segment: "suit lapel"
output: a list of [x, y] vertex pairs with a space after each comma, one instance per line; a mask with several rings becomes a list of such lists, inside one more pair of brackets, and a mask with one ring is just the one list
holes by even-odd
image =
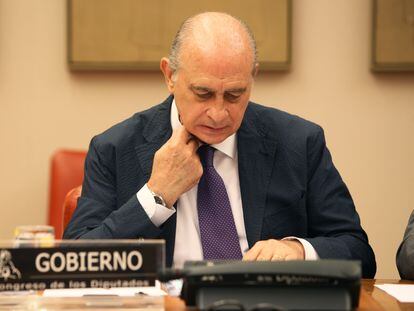
[[[135, 148], [138, 159], [146, 180], [149, 180], [152, 169], [154, 155], [157, 150], [161, 148], [171, 136], [172, 132], [170, 120], [170, 112], [172, 100], [172, 95], [165, 102], [161, 104], [156, 112], [143, 131], [143, 135], [145, 142], [138, 145]], [[174, 247], [175, 241], [176, 213], [168, 219], [160, 228], [162, 231], [160, 238], [166, 239], [166, 255], [167, 265], [171, 267], [173, 260]]]
[[153, 160], [155, 152], [170, 138], [172, 131], [170, 121], [171, 97], [169, 97], [166, 101], [159, 106], [153, 117], [146, 126], [143, 131], [143, 136], [145, 140], [145, 143], [141, 143], [135, 147], [136, 152], [142, 169], [146, 178], [149, 179], [152, 168]]
[[268, 185], [270, 180], [276, 149], [276, 140], [269, 138], [265, 127], [256, 114], [252, 107], [249, 105], [241, 126], [237, 134], [238, 156], [240, 187], [245, 225], [248, 243], [250, 248], [260, 239], [261, 232]]

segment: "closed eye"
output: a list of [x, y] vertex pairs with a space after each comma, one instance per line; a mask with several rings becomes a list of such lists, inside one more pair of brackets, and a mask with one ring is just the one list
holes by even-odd
[[190, 89], [196, 97], [197, 97], [202, 100], [207, 100], [214, 96], [214, 92], [210, 89], [205, 87], [199, 86], [190, 85]]
[[195, 93], [197, 97], [199, 97], [201, 99], [208, 99], [212, 97], [213, 95], [213, 93], [212, 92], [208, 92], [200, 93], [196, 92], [198, 93]]
[[224, 98], [225, 96], [225, 100], [231, 102], [235, 102], [239, 99], [241, 95], [237, 95], [229, 93], [225, 93]]
[[230, 102], [234, 102], [238, 101], [241, 96], [243, 95], [246, 90], [247, 89], [236, 89], [238, 90], [226, 91], [224, 94], [225, 101], [226, 100]]

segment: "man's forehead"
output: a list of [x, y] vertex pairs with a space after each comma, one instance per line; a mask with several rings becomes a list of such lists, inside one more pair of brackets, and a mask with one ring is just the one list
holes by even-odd
[[247, 46], [243, 48], [235, 49], [228, 45], [222, 44], [215, 45], [211, 48], [203, 48], [199, 45], [196, 44], [186, 43], [182, 49], [180, 57], [180, 67], [184, 68], [190, 73], [195, 75], [200, 74], [212, 75], [216, 77], [224, 79], [236, 75], [250, 75], [252, 71], [252, 64], [253, 66], [251, 49]]
[[234, 54], [232, 58], [218, 55], [214, 57], [194, 58], [189, 58], [182, 62], [181, 68], [183, 68], [187, 75], [194, 77], [212, 77], [223, 80], [236, 79], [246, 79], [251, 76], [252, 68], [252, 63], [244, 57], [239, 57]]
[[189, 83], [195, 84], [216, 83], [232, 84], [243, 83], [248, 83], [252, 78], [251, 72], [249, 66], [245, 67], [241, 64], [237, 65], [238, 64], [223, 64], [212, 62], [210, 64], [206, 63], [194, 63], [183, 66], [180, 70], [179, 76], [181, 76]]

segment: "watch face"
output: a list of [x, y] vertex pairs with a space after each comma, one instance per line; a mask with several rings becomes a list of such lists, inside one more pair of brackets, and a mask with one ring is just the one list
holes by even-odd
[[161, 198], [158, 196], [154, 196], [154, 199], [156, 203], [161, 205], [165, 205], [162, 199], [163, 198]]

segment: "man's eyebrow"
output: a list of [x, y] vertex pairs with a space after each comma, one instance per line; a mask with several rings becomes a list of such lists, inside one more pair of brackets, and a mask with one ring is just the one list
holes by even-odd
[[[205, 92], [214, 93], [215, 91], [207, 87], [194, 85], [190, 85], [189, 89], [190, 88], [193, 91], [200, 91]], [[233, 88], [226, 90], [225, 89], [225, 93], [243, 93], [248, 89], [245, 87], [241, 87], [243, 88]]]
[[241, 93], [245, 92], [247, 88], [245, 87], [243, 88], [239, 88], [229, 89], [224, 92], [228, 93]]
[[214, 92], [214, 91], [207, 87], [201, 86], [190, 85], [190, 89], [194, 91], [212, 92]]

